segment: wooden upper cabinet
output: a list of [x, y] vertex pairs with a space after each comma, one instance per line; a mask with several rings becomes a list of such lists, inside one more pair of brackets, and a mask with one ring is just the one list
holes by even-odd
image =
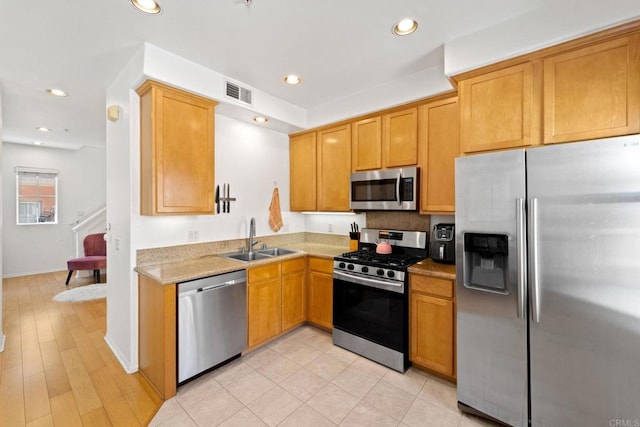
[[214, 109], [218, 102], [181, 91], [158, 82], [148, 81], [136, 90], [140, 97], [141, 128], [140, 143], [141, 177], [141, 215], [182, 214], [214, 214]]
[[317, 160], [316, 131], [307, 133], [291, 136], [290, 141], [290, 211], [315, 211], [317, 207], [316, 201], [317, 173]]
[[377, 169], [382, 168], [382, 120], [381, 116], [364, 119], [352, 123], [352, 171], [358, 171]]
[[466, 79], [459, 82], [460, 118], [461, 122], [460, 131], [461, 148], [464, 153], [530, 146], [539, 143], [539, 77], [538, 65], [533, 63], [524, 63]]
[[351, 167], [351, 126], [349, 124], [318, 131], [317, 141], [318, 151], [318, 184], [317, 211], [330, 211], [345, 212], [349, 211], [349, 187]]
[[544, 60], [544, 143], [554, 143], [606, 137], [640, 132], [640, 59], [639, 44], [640, 36], [636, 34], [600, 43], [549, 57]]
[[455, 159], [459, 154], [459, 115], [457, 97], [453, 97], [446, 99], [432, 102], [419, 107], [420, 165], [421, 170], [420, 201], [420, 213], [450, 213], [455, 211]]
[[383, 163], [384, 167], [395, 167], [416, 165], [418, 162], [418, 108], [416, 107], [383, 115], [382, 130]]

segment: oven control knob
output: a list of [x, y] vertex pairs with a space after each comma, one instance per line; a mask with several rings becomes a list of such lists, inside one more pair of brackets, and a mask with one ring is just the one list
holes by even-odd
[[367, 266], [363, 266], [361, 269], [361, 272], [366, 273], [370, 270], [368, 268]]
[[338, 266], [339, 268], [344, 269], [346, 265], [344, 262], [340, 262]]
[[383, 276], [384, 274], [384, 270], [382, 269], [378, 269], [376, 273], [379, 275]]
[[390, 271], [387, 272], [387, 275], [389, 278], [393, 278], [395, 276], [395, 272], [390, 270]]
[[354, 266], [353, 264], [349, 264], [347, 267], [348, 270], [354, 270]]

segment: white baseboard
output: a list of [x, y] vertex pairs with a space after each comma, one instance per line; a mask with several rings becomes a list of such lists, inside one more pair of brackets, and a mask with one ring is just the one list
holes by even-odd
[[[41, 274], [53, 273], [62, 272], [60, 271], [68, 272], [68, 270], [61, 270], [58, 269], [54, 270], [41, 271], [29, 272], [23, 272], [19, 273], [3, 274], [3, 278], [7, 279], [8, 278], [12, 278], [26, 276]], [[91, 277], [93, 273], [89, 270], [81, 270], [82, 275], [76, 276], [77, 272], [74, 275], [74, 277]], [[101, 277], [106, 274], [106, 270], [100, 269]]]
[[116, 346], [107, 334], [104, 338], [105, 341], [121, 365], [127, 374], [131, 374], [137, 372], [138, 368], [137, 363], [134, 367]]

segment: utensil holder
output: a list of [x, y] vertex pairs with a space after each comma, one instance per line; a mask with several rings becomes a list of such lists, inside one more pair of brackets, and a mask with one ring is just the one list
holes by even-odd
[[349, 244], [349, 249], [350, 251], [354, 251], [358, 249], [358, 246], [360, 238], [360, 232], [349, 232], [350, 241]]

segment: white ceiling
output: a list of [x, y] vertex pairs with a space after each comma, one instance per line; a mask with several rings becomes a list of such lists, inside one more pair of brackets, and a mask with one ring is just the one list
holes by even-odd
[[[133, 8], [127, 0], [38, 0], [34, 1], [0, 0], [0, 78], [4, 118], [3, 141], [30, 143], [36, 141], [64, 146], [83, 145], [103, 147], [105, 143], [105, 91], [119, 71], [144, 41], [193, 61], [249, 86], [306, 109], [395, 80], [442, 63], [442, 44], [514, 18], [537, 8], [551, 7], [561, 0], [255, 0], [247, 7], [244, 0], [159, 0], [164, 11], [158, 16], [147, 15]], [[394, 36], [390, 28], [398, 19], [411, 16], [419, 21], [418, 32], [405, 37]], [[298, 72], [304, 80], [302, 85], [294, 87], [283, 85], [282, 75]], [[53, 87], [65, 90], [71, 95], [66, 98], [54, 98], [44, 91]], [[50, 127], [54, 132], [44, 134], [36, 130], [37, 126]]]

